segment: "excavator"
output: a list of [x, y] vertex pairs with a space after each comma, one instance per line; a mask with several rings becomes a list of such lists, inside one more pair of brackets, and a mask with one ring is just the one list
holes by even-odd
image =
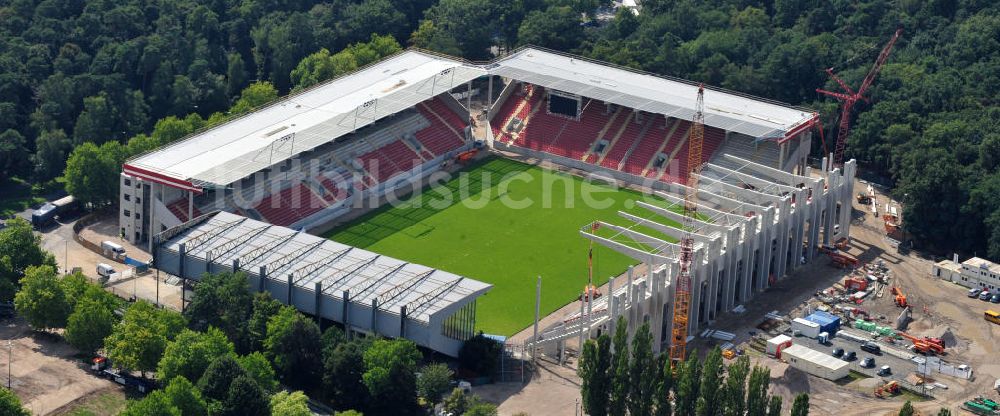
[[896, 395], [900, 393], [901, 388], [897, 381], [893, 380], [886, 383], [875, 388], [874, 395], [879, 398], [884, 398], [886, 394], [892, 395]]
[[943, 339], [931, 337], [918, 337], [902, 332], [897, 332], [898, 335], [912, 342], [914, 351], [925, 355], [929, 354], [940, 355], [944, 354], [945, 350], [945, 344]]
[[894, 301], [896, 306], [904, 308], [908, 306], [907, 299], [906, 295], [902, 292], [903, 291], [894, 285], [891, 290], [894, 297]]

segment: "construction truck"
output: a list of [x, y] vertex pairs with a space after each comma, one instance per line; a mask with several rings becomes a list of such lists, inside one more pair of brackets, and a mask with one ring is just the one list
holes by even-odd
[[894, 285], [891, 290], [894, 297], [894, 301], [896, 306], [904, 308], [908, 306], [907, 299], [906, 295], [902, 292], [903, 291]]
[[945, 353], [945, 344], [943, 339], [931, 337], [918, 337], [902, 332], [897, 332], [898, 335], [912, 342], [914, 351], [926, 355], [930, 354], [937, 355], [941, 355]]
[[864, 205], [869, 205], [871, 201], [871, 197], [862, 192], [859, 192], [856, 198], [858, 203]]
[[868, 280], [863, 277], [857, 276], [850, 276], [844, 280], [843, 284], [846, 290], [850, 292], [865, 291], [868, 287]]
[[876, 387], [874, 391], [874, 395], [879, 398], [885, 398], [887, 394], [893, 396], [899, 394], [901, 390], [901, 388], [897, 381], [893, 380], [881, 385]]

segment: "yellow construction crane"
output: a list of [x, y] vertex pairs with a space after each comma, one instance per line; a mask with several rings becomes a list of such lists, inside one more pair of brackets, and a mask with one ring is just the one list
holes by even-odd
[[689, 170], [684, 201], [684, 233], [680, 243], [681, 248], [680, 265], [673, 302], [672, 339], [669, 352], [673, 366], [685, 359], [689, 314], [691, 298], [691, 269], [693, 264], [694, 248], [693, 228], [697, 211], [697, 192], [698, 178], [696, 174], [700, 173], [702, 162], [702, 149], [704, 137], [704, 90], [703, 85], [699, 85], [695, 111], [689, 137], [688, 162], [687, 166]]

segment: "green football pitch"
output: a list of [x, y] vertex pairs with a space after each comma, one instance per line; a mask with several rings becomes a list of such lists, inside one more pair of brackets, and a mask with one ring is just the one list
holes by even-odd
[[[330, 232], [325, 237], [339, 242], [490, 283], [495, 286], [477, 302], [477, 328], [488, 333], [511, 335], [533, 323], [536, 276], [542, 276], [541, 314], [545, 316], [578, 297], [587, 282], [589, 241], [579, 235], [579, 230], [598, 219], [608, 223], [626, 225], [631, 224], [616, 213], [621, 210], [643, 218], [653, 217], [651, 212], [635, 205], [636, 199], [666, 207], [665, 202], [652, 196], [609, 186], [507, 159], [489, 158], [468, 167], [447, 181], [434, 184], [394, 204], [388, 204]], [[609, 276], [622, 273], [635, 260], [594, 244], [594, 283], [605, 283]], [[613, 236], [611, 230], [601, 229], [597, 233], [636, 247], [640, 244]], [[636, 230], [670, 241], [675, 240], [651, 230], [633, 226]], [[655, 217], [656, 222], [672, 223], [665, 218]]]

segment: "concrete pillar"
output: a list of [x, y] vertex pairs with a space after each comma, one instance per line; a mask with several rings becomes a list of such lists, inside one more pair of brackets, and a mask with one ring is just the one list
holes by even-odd
[[351, 340], [352, 337], [351, 332], [352, 334], [349, 316], [349, 310], [350, 294], [348, 290], [344, 290], [342, 293], [342, 309], [341, 316], [344, 327], [345, 334], [347, 339]]
[[487, 119], [488, 121], [488, 116], [494, 105], [493, 100], [493, 91], [494, 75], [488, 75], [488, 92], [487, 113]]
[[[777, 253], [772, 253], [774, 260], [774, 268], [773, 273], [776, 277], [784, 275], [788, 259], [789, 239], [791, 232], [790, 228], [794, 223], [794, 217], [793, 206], [790, 196], [781, 201], [780, 208], [779, 221], [775, 226], [775, 232], [773, 236], [777, 243], [775, 246]], [[792, 191], [796, 196], [796, 201], [798, 201], [798, 195], [796, 191]], [[769, 287], [765, 281], [764, 288]]]
[[652, 272], [654, 282], [653, 287], [652, 305], [650, 310], [651, 314], [651, 330], [653, 337], [653, 354], [659, 353], [661, 344], [659, 341], [662, 337], [662, 330], [664, 318], [663, 311], [664, 295], [666, 291], [664, 284], [666, 277], [663, 270], [656, 270], [659, 266], [652, 267], [655, 272]]
[[824, 203], [823, 188], [826, 180], [820, 179], [820, 181], [813, 185], [812, 190], [813, 198], [809, 205], [810, 215], [809, 234], [807, 252], [807, 260], [811, 262], [815, 257], [817, 250], [817, 246], [820, 242], [819, 237], [820, 221], [823, 203]]
[[[615, 277], [612, 275], [609, 279], [607, 296], [609, 296], [608, 300], [609, 332], [612, 337], [615, 332], [618, 313], [618, 299], [615, 295]], [[536, 327], [537, 329], [537, 322]]]
[[290, 273], [287, 277], [286, 303], [288, 305], [292, 305], [293, 278], [291, 274]]
[[751, 287], [753, 268], [755, 261], [755, 251], [760, 240], [757, 234], [757, 224], [760, 220], [760, 217], [754, 217], [745, 223], [744, 251], [741, 259], [743, 264], [742, 277], [740, 292], [740, 299], [745, 303], [754, 288]]
[[188, 190], [188, 209], [187, 216], [189, 222], [192, 219], [193, 215], [193, 191]]
[[840, 228], [841, 236], [847, 237], [849, 234], [851, 223], [853, 188], [857, 165], [853, 159], [844, 164], [844, 171], [843, 180], [841, 184], [842, 188], [842, 207]]
[[157, 198], [156, 193], [156, 182], [150, 182], [149, 211], [146, 216], [149, 218], [149, 234], [150, 238], [148, 238], [149, 252], [153, 252], [153, 240], [152, 236], [158, 234], [160, 231], [155, 221], [156, 204], [155, 203]]
[[839, 184], [840, 180], [839, 175], [831, 174], [829, 176], [830, 183], [825, 197], [825, 215], [824, 238], [823, 237], [824, 244], [829, 245], [833, 242], [834, 231], [837, 215], [836, 213], [838, 198], [837, 199]]
[[405, 334], [407, 314], [407, 309], [406, 305], [402, 305], [400, 309], [400, 323], [399, 338], [405, 338]]
[[321, 308], [323, 295], [322, 294], [322, 283], [318, 280], [314, 285], [314, 293], [315, 297], [314, 302], [314, 315], [318, 321], [316, 322], [321, 322]]
[[774, 217], [775, 211], [773, 207], [767, 207], [762, 217], [762, 223], [758, 247], [760, 256], [757, 260], [757, 284], [754, 288], [755, 293], [761, 291], [766, 287], [769, 270], [769, 266], [772, 255], [773, 240], [775, 237], [776, 226]]
[[378, 303], [377, 298], [373, 298], [371, 306], [371, 330], [373, 334], [378, 334], [377, 327], [377, 323]]
[[260, 266], [258, 273], [259, 277], [258, 286], [258, 292], [264, 292], [266, 289], [266, 282], [267, 278], [266, 273], [266, 266]]

